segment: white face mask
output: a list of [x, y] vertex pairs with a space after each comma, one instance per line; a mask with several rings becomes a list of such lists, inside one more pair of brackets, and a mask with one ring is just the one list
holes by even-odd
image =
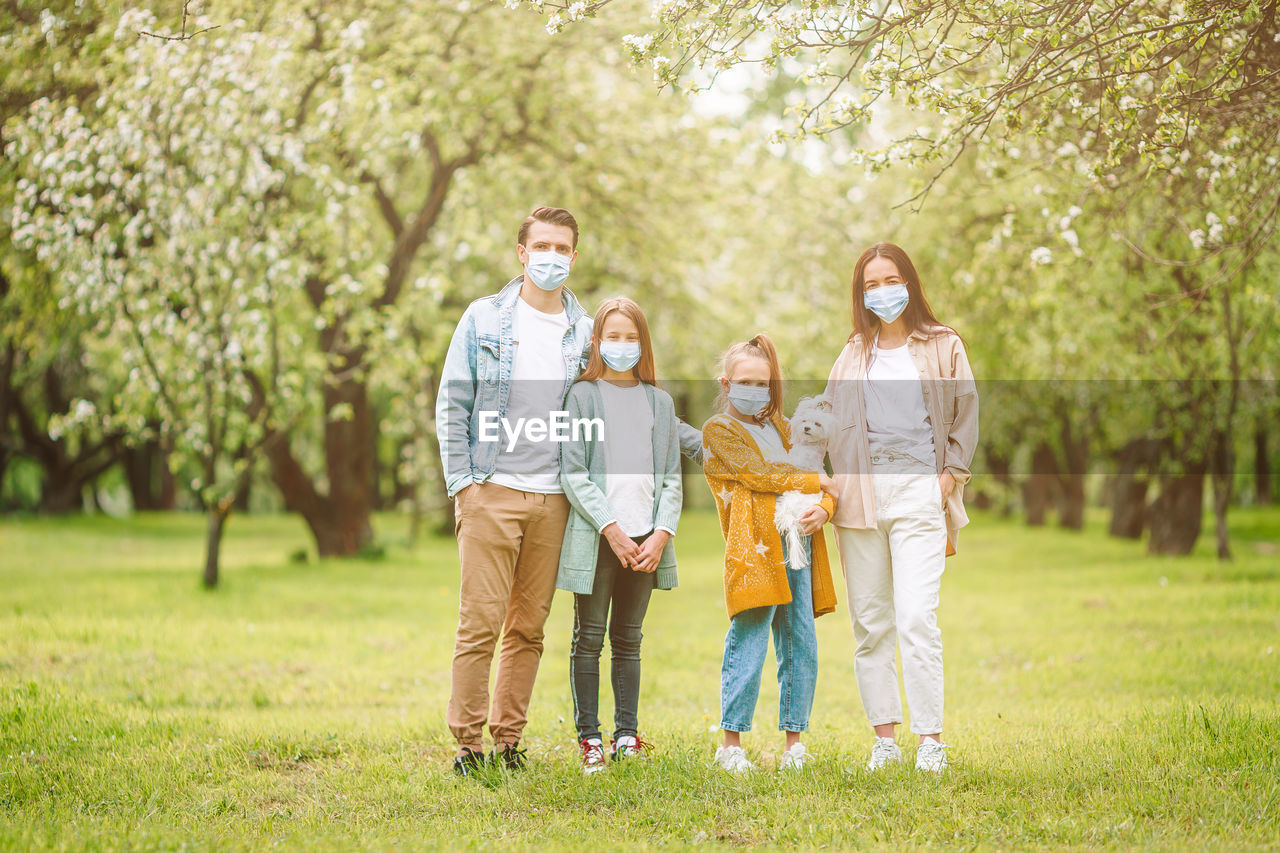
[[909, 293], [905, 284], [895, 284], [875, 288], [864, 293], [864, 304], [866, 308], [874, 313], [885, 323], [892, 323], [902, 314], [909, 302]]
[[528, 259], [526, 269], [526, 273], [536, 286], [543, 290], [550, 291], [554, 290], [563, 284], [570, 272], [571, 258], [558, 252], [552, 251], [527, 252]]
[[639, 342], [613, 341], [606, 341], [601, 343], [600, 348], [601, 357], [605, 364], [615, 370], [620, 372], [629, 370], [637, 364], [641, 356], [641, 347]]
[[727, 396], [731, 404], [739, 413], [749, 417], [757, 417], [767, 406], [770, 400], [770, 389], [766, 387], [755, 386], [736, 383], [730, 383], [730, 389]]

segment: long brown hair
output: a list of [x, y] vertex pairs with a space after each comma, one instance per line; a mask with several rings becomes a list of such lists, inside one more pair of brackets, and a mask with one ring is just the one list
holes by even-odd
[[607, 298], [600, 304], [593, 318], [592, 339], [592, 346], [587, 366], [576, 381], [593, 381], [603, 377], [605, 366], [600, 351], [601, 338], [605, 320], [615, 312], [621, 313], [634, 323], [639, 333], [641, 352], [640, 359], [633, 369], [636, 378], [645, 383], [657, 386], [657, 379], [649, 329], [645, 315], [636, 302], [629, 298], [620, 296]]
[[[758, 418], [767, 422], [782, 410], [783, 398], [783, 378], [777, 351], [771, 339], [765, 333], [759, 333], [748, 341], [734, 344], [727, 349], [722, 358], [722, 375], [727, 378], [731, 377], [734, 366], [744, 357], [762, 358], [769, 364], [770, 372], [769, 390], [770, 394], [769, 402]], [[727, 396], [721, 403], [727, 405]]]
[[863, 252], [856, 263], [851, 285], [851, 309], [853, 329], [849, 340], [861, 333], [867, 347], [871, 346], [881, 326], [881, 319], [864, 305], [865, 279], [865, 268], [870, 261], [880, 256], [894, 262], [906, 284], [909, 300], [903, 316], [909, 330], [932, 336], [951, 330], [936, 319], [925, 297], [918, 272], [905, 251], [897, 245], [887, 242], [878, 242]]

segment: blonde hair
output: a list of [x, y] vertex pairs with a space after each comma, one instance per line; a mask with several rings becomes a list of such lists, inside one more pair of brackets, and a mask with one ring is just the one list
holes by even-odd
[[612, 313], [621, 313], [634, 323], [639, 333], [641, 352], [641, 357], [633, 369], [637, 379], [651, 385], [657, 385], [655, 362], [653, 356], [650, 333], [645, 315], [636, 302], [629, 298], [620, 296], [605, 299], [598, 308], [593, 318], [592, 345], [587, 366], [579, 376], [577, 381], [592, 381], [598, 379], [603, 375], [605, 366], [600, 351], [601, 338], [605, 321]]
[[[770, 369], [769, 391], [770, 401], [759, 417], [764, 420], [769, 420], [782, 411], [783, 395], [782, 383], [783, 379], [779, 360], [776, 349], [770, 338], [765, 333], [759, 333], [748, 341], [734, 344], [727, 349], [722, 358], [722, 375], [731, 380], [733, 368], [744, 358], [749, 357], [764, 359], [768, 364]], [[727, 405], [726, 397], [721, 405]]]

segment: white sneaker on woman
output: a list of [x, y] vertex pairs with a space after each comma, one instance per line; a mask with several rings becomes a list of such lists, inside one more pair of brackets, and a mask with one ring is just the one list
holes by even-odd
[[874, 771], [878, 770], [889, 763], [902, 763], [902, 752], [892, 737], [877, 737], [867, 766], [869, 770]]
[[743, 773], [755, 769], [753, 764], [747, 759], [744, 749], [740, 746], [722, 746], [717, 749], [715, 756], [715, 762], [724, 770], [735, 773]]
[[921, 742], [917, 752], [915, 766], [916, 770], [940, 773], [947, 768], [947, 759], [945, 753], [947, 745], [927, 737]]
[[780, 770], [789, 770], [798, 771], [803, 769], [808, 761], [813, 759], [812, 754], [808, 752], [803, 743], [797, 742], [791, 748], [786, 750], [783, 754], [780, 765]]

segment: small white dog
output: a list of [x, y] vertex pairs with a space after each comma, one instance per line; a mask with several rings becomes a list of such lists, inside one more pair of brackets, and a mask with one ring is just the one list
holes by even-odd
[[[824, 396], [801, 399], [790, 421], [792, 446], [787, 461], [803, 470], [823, 472], [827, 447], [835, 432], [835, 418]], [[799, 555], [803, 546], [800, 520], [807, 510], [820, 502], [823, 493], [807, 494], [797, 491], [787, 491], [776, 498], [775, 523], [780, 534], [787, 537], [788, 551], [794, 555]]]

